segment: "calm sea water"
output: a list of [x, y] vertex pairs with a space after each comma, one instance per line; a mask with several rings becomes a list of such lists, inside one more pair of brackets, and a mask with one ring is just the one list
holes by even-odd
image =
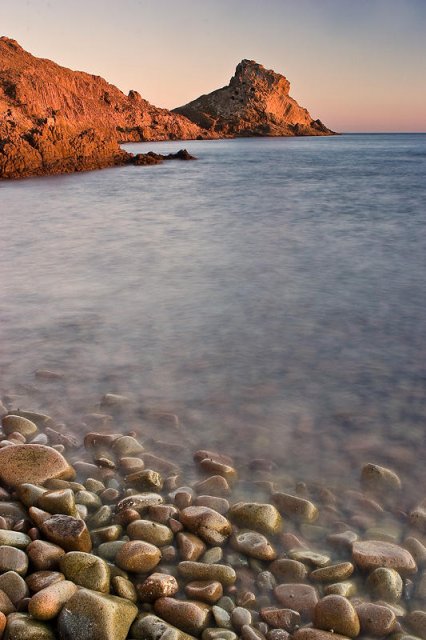
[[[127, 145], [128, 150], [169, 152], [185, 146], [199, 158], [194, 162], [170, 162], [158, 167], [129, 167], [67, 176], [0, 183], [1, 239], [0, 263], [1, 281], [1, 391], [12, 406], [38, 407], [67, 422], [70, 429], [79, 429], [82, 414], [93, 409], [103, 392], [131, 394], [139, 408], [120, 429], [137, 426], [145, 408], [173, 411], [183, 423], [177, 440], [229, 450], [243, 459], [266, 457], [277, 463], [278, 471], [334, 483], [355, 478], [363, 461], [389, 464], [401, 474], [413, 493], [425, 483], [426, 291], [426, 135], [347, 135], [333, 138], [258, 139]], [[33, 378], [39, 367], [62, 371], [66, 378], [55, 384]], [[158, 438], [169, 438], [159, 427]]]

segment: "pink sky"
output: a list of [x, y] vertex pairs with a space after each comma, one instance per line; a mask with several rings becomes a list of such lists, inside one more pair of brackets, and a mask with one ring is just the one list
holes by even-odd
[[50, 58], [65, 66], [101, 75], [124, 91], [135, 89], [155, 105], [172, 108], [228, 83], [237, 63], [244, 58], [250, 58], [285, 75], [291, 82], [291, 95], [315, 117], [336, 131], [426, 131], [426, 48], [424, 44], [426, 29], [426, 2], [422, 0], [234, 0], [165, 0], [158, 2], [151, 0], [76, 0], [71, 4], [66, 0], [16, 0], [0, 4], [1, 34], [17, 39], [21, 45], [35, 55]]

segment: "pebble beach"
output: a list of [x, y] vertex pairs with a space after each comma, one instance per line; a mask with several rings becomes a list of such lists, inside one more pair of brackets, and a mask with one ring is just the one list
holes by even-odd
[[[404, 479], [392, 470], [367, 459], [360, 467], [357, 484], [337, 487], [293, 477], [264, 457], [244, 462], [231, 456], [226, 448], [189, 450], [177, 414], [147, 415], [142, 426], [130, 427], [128, 396], [107, 393], [94, 403], [95, 410], [80, 418], [84, 428], [73, 432], [54, 415], [33, 407], [16, 407], [18, 396], [6, 394], [1, 405], [0, 474], [0, 634], [8, 640], [126, 640], [220, 640], [326, 640], [352, 638], [426, 639], [426, 501], [413, 504], [404, 491]], [[53, 382], [61, 375], [53, 371], [37, 371], [38, 380]], [[168, 442], [159, 440], [159, 433], [173, 433]], [[182, 448], [191, 462], [183, 463]]]

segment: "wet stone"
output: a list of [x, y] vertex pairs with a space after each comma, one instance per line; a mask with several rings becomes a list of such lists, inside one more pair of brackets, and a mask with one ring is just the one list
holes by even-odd
[[355, 582], [347, 581], [340, 582], [328, 585], [324, 587], [324, 595], [339, 595], [348, 598], [352, 597], [356, 594], [357, 590]]
[[252, 617], [251, 612], [247, 609], [241, 606], [237, 606], [232, 610], [231, 615], [231, 623], [234, 629], [238, 631], [244, 626], [252, 623]]
[[308, 550], [304, 550], [296, 549], [288, 552], [289, 557], [294, 560], [304, 563], [308, 564], [314, 567], [324, 567], [330, 563], [330, 558], [327, 554], [312, 551]]
[[9, 614], [15, 611], [16, 610], [14, 605], [8, 596], [4, 591], [0, 590], [0, 612], [7, 616]]
[[201, 601], [210, 604], [214, 604], [223, 596], [223, 588], [220, 582], [211, 580], [211, 581], [205, 580], [207, 581], [193, 581], [188, 583], [185, 587], [185, 594], [190, 599]]
[[232, 629], [231, 616], [232, 611], [228, 611], [218, 605], [212, 606], [212, 611], [215, 622], [218, 627], [228, 629]]
[[197, 561], [202, 555], [206, 549], [206, 545], [199, 537], [187, 532], [179, 532], [176, 536], [176, 540], [179, 553], [182, 560], [193, 561]]
[[66, 553], [60, 546], [41, 540], [36, 540], [28, 544], [27, 553], [33, 567], [37, 570], [52, 570], [57, 568], [60, 558]]
[[67, 579], [80, 586], [100, 592], [104, 593], [108, 593], [110, 589], [110, 570], [106, 562], [100, 558], [88, 553], [74, 551], [68, 553], [61, 558], [60, 563], [60, 569]]
[[163, 498], [159, 494], [151, 492], [146, 492], [126, 497], [119, 501], [116, 507], [117, 512], [121, 511], [128, 508], [133, 509], [139, 512], [147, 507], [157, 505], [163, 503]]
[[216, 580], [226, 587], [234, 584], [236, 580], [236, 574], [234, 569], [228, 565], [216, 564], [207, 564], [196, 562], [184, 561], [179, 563], [178, 568], [179, 574], [184, 578], [190, 580]]
[[280, 584], [275, 589], [274, 593], [278, 601], [284, 608], [288, 608], [296, 611], [301, 614], [302, 619], [308, 620], [312, 619], [315, 607], [318, 601], [318, 595], [316, 590], [312, 585], [298, 584]]
[[212, 627], [213, 628], [208, 628], [203, 631], [201, 636], [202, 640], [237, 640], [237, 634], [231, 630], [222, 628]]
[[75, 474], [72, 468], [61, 454], [54, 448], [42, 445], [23, 444], [0, 449], [0, 479], [4, 484], [14, 487], [27, 482], [37, 484], [41, 484], [50, 478], [57, 478], [72, 479]]
[[208, 626], [211, 619], [210, 607], [204, 603], [191, 601], [179, 601], [168, 597], [164, 597], [155, 601], [154, 607], [155, 613], [168, 622], [185, 632], [194, 635], [199, 635]]
[[401, 598], [403, 589], [403, 582], [399, 574], [396, 570], [383, 567], [376, 569], [367, 577], [366, 585], [374, 600], [384, 600], [388, 602], [396, 602]]
[[345, 580], [351, 576], [354, 570], [353, 564], [349, 562], [345, 562], [337, 564], [328, 566], [312, 571], [310, 575], [310, 579], [316, 582], [332, 582], [336, 581]]
[[131, 581], [121, 576], [116, 576], [111, 579], [111, 584], [115, 595], [129, 600], [132, 602], [136, 603], [138, 598], [135, 586]]
[[50, 491], [43, 493], [39, 498], [37, 502], [38, 507], [53, 514], [63, 514], [76, 517], [76, 508], [74, 492], [70, 489], [61, 489], [63, 490]]
[[173, 626], [157, 616], [150, 613], [148, 614], [145, 613], [138, 616], [131, 628], [130, 632], [130, 636], [136, 640], [194, 640], [193, 636], [187, 634]]
[[265, 636], [262, 632], [251, 625], [244, 625], [241, 629], [241, 638], [244, 640], [264, 640]]
[[229, 510], [229, 502], [224, 498], [206, 495], [200, 495], [193, 500], [193, 506], [204, 506], [213, 509], [222, 515], [226, 515]]
[[303, 498], [284, 493], [278, 493], [273, 493], [272, 497], [273, 501], [280, 513], [287, 516], [291, 519], [300, 522], [310, 523], [315, 521], [319, 515], [318, 510], [313, 503]]
[[30, 615], [39, 620], [50, 620], [56, 617], [64, 605], [77, 591], [77, 586], [72, 582], [64, 580], [47, 587], [37, 592], [30, 600], [28, 607]]
[[137, 590], [139, 597], [142, 602], [153, 602], [158, 599], [164, 597], [170, 597], [175, 595], [178, 592], [179, 586], [174, 576], [161, 573], [153, 573], [142, 583], [137, 585]]
[[8, 616], [6, 633], [6, 637], [10, 640], [55, 640], [56, 636], [52, 628], [47, 623], [35, 620], [29, 615], [22, 613], [13, 613]]
[[127, 530], [128, 536], [132, 539], [145, 541], [160, 547], [171, 544], [173, 540], [173, 534], [169, 527], [147, 520], [135, 520], [128, 525]]
[[285, 608], [279, 608], [272, 606], [268, 607], [265, 607], [260, 610], [260, 616], [270, 627], [283, 629], [289, 632], [293, 632], [301, 623], [301, 618], [299, 613], [291, 609]]
[[136, 573], [146, 573], [152, 570], [161, 561], [161, 553], [158, 547], [146, 542], [133, 540], [125, 543], [118, 551], [115, 557], [116, 564], [123, 570]]
[[160, 491], [163, 486], [163, 480], [160, 474], [156, 471], [149, 469], [145, 470], [138, 470], [126, 476], [125, 481], [127, 486], [131, 486], [141, 491]]
[[125, 599], [103, 594], [86, 589], [79, 589], [62, 609], [58, 619], [58, 626], [61, 640], [92, 640], [97, 637], [103, 640], [125, 640], [130, 627], [138, 612], [136, 605]]
[[344, 597], [337, 595], [328, 595], [321, 599], [315, 606], [313, 622], [315, 627], [328, 631], [337, 633], [354, 639], [360, 633], [360, 625], [357, 613], [351, 603]]
[[25, 534], [15, 531], [0, 529], [0, 545], [3, 545], [15, 547], [19, 549], [25, 549], [31, 542], [31, 538]]
[[12, 571], [22, 576], [26, 575], [28, 568], [28, 558], [24, 551], [8, 546], [0, 546], [0, 573]]
[[363, 490], [379, 498], [384, 497], [390, 498], [393, 500], [398, 494], [401, 488], [401, 482], [399, 477], [390, 469], [374, 464], [368, 463], [363, 466], [361, 474], [361, 483]]
[[410, 630], [417, 636], [423, 640], [426, 640], [426, 611], [416, 610], [407, 615], [406, 622]]
[[41, 530], [48, 540], [60, 546], [66, 551], [77, 551], [90, 552], [92, 548], [92, 544], [89, 532], [84, 521], [71, 516], [58, 514], [46, 519], [41, 526]]
[[360, 622], [361, 633], [368, 636], [381, 637], [388, 635], [395, 629], [396, 623], [396, 618], [395, 614], [390, 608], [371, 603], [364, 603], [356, 607], [356, 611]]
[[231, 536], [230, 541], [231, 546], [237, 551], [249, 557], [265, 561], [271, 561], [275, 559], [277, 555], [275, 550], [264, 535], [258, 532], [252, 531], [242, 530]]
[[201, 558], [202, 563], [213, 564], [220, 563], [223, 557], [223, 549], [220, 547], [212, 547], [205, 552]]
[[216, 496], [226, 496], [230, 494], [230, 488], [228, 483], [226, 479], [219, 475], [214, 475], [202, 481], [196, 483], [194, 486], [195, 491], [199, 494], [206, 494]]
[[347, 640], [346, 636], [336, 633], [309, 627], [303, 627], [294, 632], [292, 636], [293, 640]]
[[246, 528], [258, 531], [261, 533], [274, 535], [280, 531], [282, 527], [282, 519], [276, 507], [269, 504], [244, 502], [240, 502], [233, 505], [229, 511], [228, 515], [229, 519], [240, 527]]
[[54, 571], [38, 571], [30, 574], [26, 579], [27, 592], [28, 591], [28, 587], [33, 594], [51, 585], [64, 580], [66, 578], [62, 573]]
[[390, 568], [394, 569], [404, 576], [416, 572], [417, 568], [413, 558], [407, 550], [397, 545], [388, 542], [371, 540], [365, 541], [357, 541], [353, 544], [352, 555], [353, 562], [362, 570], [372, 570], [382, 567]]
[[14, 415], [12, 414], [8, 414], [2, 418], [2, 428], [5, 434], [9, 435], [15, 432], [22, 434], [26, 438], [30, 437], [36, 434], [38, 430], [37, 425], [30, 420], [21, 416]]
[[122, 540], [110, 542], [100, 544], [97, 550], [98, 555], [102, 558], [107, 561], [114, 561], [119, 549], [127, 542]]
[[207, 507], [187, 507], [180, 512], [180, 519], [183, 525], [195, 534], [200, 536], [207, 543], [213, 545], [220, 545], [224, 543], [227, 538], [231, 533], [232, 529], [230, 522], [223, 516], [217, 512]]
[[304, 581], [307, 576], [308, 572], [306, 565], [299, 561], [285, 558], [274, 561], [270, 566], [270, 570], [276, 578], [278, 582], [289, 583], [299, 583]]

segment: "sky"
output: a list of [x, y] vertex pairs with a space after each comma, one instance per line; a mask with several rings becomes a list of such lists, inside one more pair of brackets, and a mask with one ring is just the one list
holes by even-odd
[[67, 67], [100, 75], [126, 92], [133, 88], [156, 106], [172, 108], [227, 84], [238, 62], [245, 58], [252, 59], [286, 76], [291, 84], [290, 94], [315, 117], [336, 131], [359, 132], [426, 131], [426, 0], [72, 0], [0, 0], [0, 34], [13, 38], [34, 55], [51, 59]]

